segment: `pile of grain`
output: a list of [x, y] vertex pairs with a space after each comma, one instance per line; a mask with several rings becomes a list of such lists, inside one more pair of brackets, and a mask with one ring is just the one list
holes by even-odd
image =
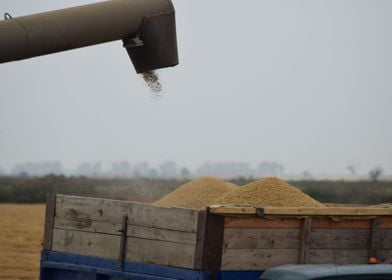
[[226, 194], [214, 201], [214, 204], [246, 205], [259, 206], [270, 206], [293, 207], [325, 207], [324, 205], [305, 194], [295, 187], [277, 178], [269, 177], [248, 184], [232, 191]]
[[210, 205], [212, 205], [214, 201], [223, 195], [232, 191], [238, 188], [235, 184], [227, 183], [219, 179], [212, 177], [202, 177], [187, 183], [179, 187], [174, 191], [170, 193], [154, 203], [152, 205], [163, 207], [177, 207], [197, 209], [201, 209], [205, 208]]

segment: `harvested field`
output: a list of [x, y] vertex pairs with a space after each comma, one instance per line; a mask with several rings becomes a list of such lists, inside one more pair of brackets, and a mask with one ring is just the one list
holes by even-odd
[[269, 177], [248, 184], [232, 191], [216, 199], [213, 204], [249, 205], [256, 206], [271, 206], [294, 207], [325, 207], [324, 205], [304, 193], [295, 187], [277, 178]]
[[186, 208], [201, 209], [213, 204], [214, 201], [223, 195], [238, 188], [236, 185], [226, 182], [217, 178], [211, 177], [202, 177], [187, 183], [179, 187], [174, 191], [170, 193], [154, 203], [152, 205], [163, 207], [179, 207]]
[[40, 254], [42, 246], [44, 223], [44, 217], [45, 205], [35, 205], [5, 204], [0, 204], [0, 267], [0, 279], [12, 280], [17, 279], [32, 280], [38, 279], [39, 269]]

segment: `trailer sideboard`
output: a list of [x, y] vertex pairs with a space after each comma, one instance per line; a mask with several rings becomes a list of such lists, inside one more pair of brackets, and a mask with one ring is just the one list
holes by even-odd
[[[242, 279], [257, 279], [265, 269], [284, 264], [367, 264], [370, 258], [380, 263], [392, 263], [392, 208], [380, 208], [331, 207], [323, 208], [224, 206], [211, 206], [204, 210], [177, 208], [163, 208], [144, 203], [98, 198], [61, 195], [53, 195], [48, 198], [47, 205], [44, 242], [41, 267], [41, 280], [54, 279], [47, 275], [67, 270], [75, 272], [85, 269], [84, 273], [92, 273], [104, 275], [132, 273], [170, 279], [210, 279], [210, 277], [229, 279], [240, 272]], [[188, 278], [182, 278], [185, 272]]]

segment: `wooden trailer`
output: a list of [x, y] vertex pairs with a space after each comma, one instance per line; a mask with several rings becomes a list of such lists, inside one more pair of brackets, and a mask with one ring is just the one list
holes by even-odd
[[[220, 279], [233, 279], [240, 274], [242, 279], [257, 279], [265, 269], [284, 264], [366, 264], [370, 258], [375, 258], [379, 263], [392, 264], [392, 208], [357, 208], [347, 207], [303, 208], [220, 206], [212, 206], [205, 210], [198, 210], [178, 208], [162, 208], [143, 203], [97, 198], [56, 195], [49, 198], [47, 204], [43, 257], [41, 265], [41, 279], [56, 279], [50, 276], [55, 275], [59, 279], [71, 279], [59, 277], [59, 273], [83, 271], [97, 274], [108, 275], [113, 272], [146, 274], [163, 279], [209, 279], [213, 277]], [[99, 267], [110, 262], [109, 268]], [[62, 268], [55, 270], [60, 262]], [[186, 277], [178, 275], [188, 273]]]

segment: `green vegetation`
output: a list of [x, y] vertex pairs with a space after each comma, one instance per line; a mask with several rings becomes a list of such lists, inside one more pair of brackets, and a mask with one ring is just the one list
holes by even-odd
[[[28, 178], [16, 177], [0, 177], [0, 203], [44, 203], [47, 193], [54, 193], [103, 197], [112, 198], [119, 198], [144, 201], [153, 201], [172, 191], [177, 187], [186, 182], [186, 180], [166, 179], [149, 179], [145, 178], [123, 179], [109, 179], [78, 177], [70, 177], [50, 175], [43, 177], [32, 177]], [[392, 202], [392, 181], [360, 181], [356, 182], [348, 181], [292, 181], [290, 183], [321, 202], [332, 203], [375, 204]], [[237, 178], [230, 181], [239, 185], [243, 185], [255, 179]]]
[[45, 202], [47, 194], [51, 193], [102, 197], [113, 198], [133, 199], [144, 201], [150, 201], [161, 197], [185, 182], [180, 180], [160, 180], [143, 178], [133, 179], [107, 179], [79, 177], [70, 177], [51, 175], [43, 177], [32, 177], [28, 178], [12, 177], [0, 177], [0, 203], [40, 203]]
[[392, 181], [296, 181], [290, 183], [297, 187], [312, 197], [322, 202], [333, 203], [371, 204], [392, 203]]

